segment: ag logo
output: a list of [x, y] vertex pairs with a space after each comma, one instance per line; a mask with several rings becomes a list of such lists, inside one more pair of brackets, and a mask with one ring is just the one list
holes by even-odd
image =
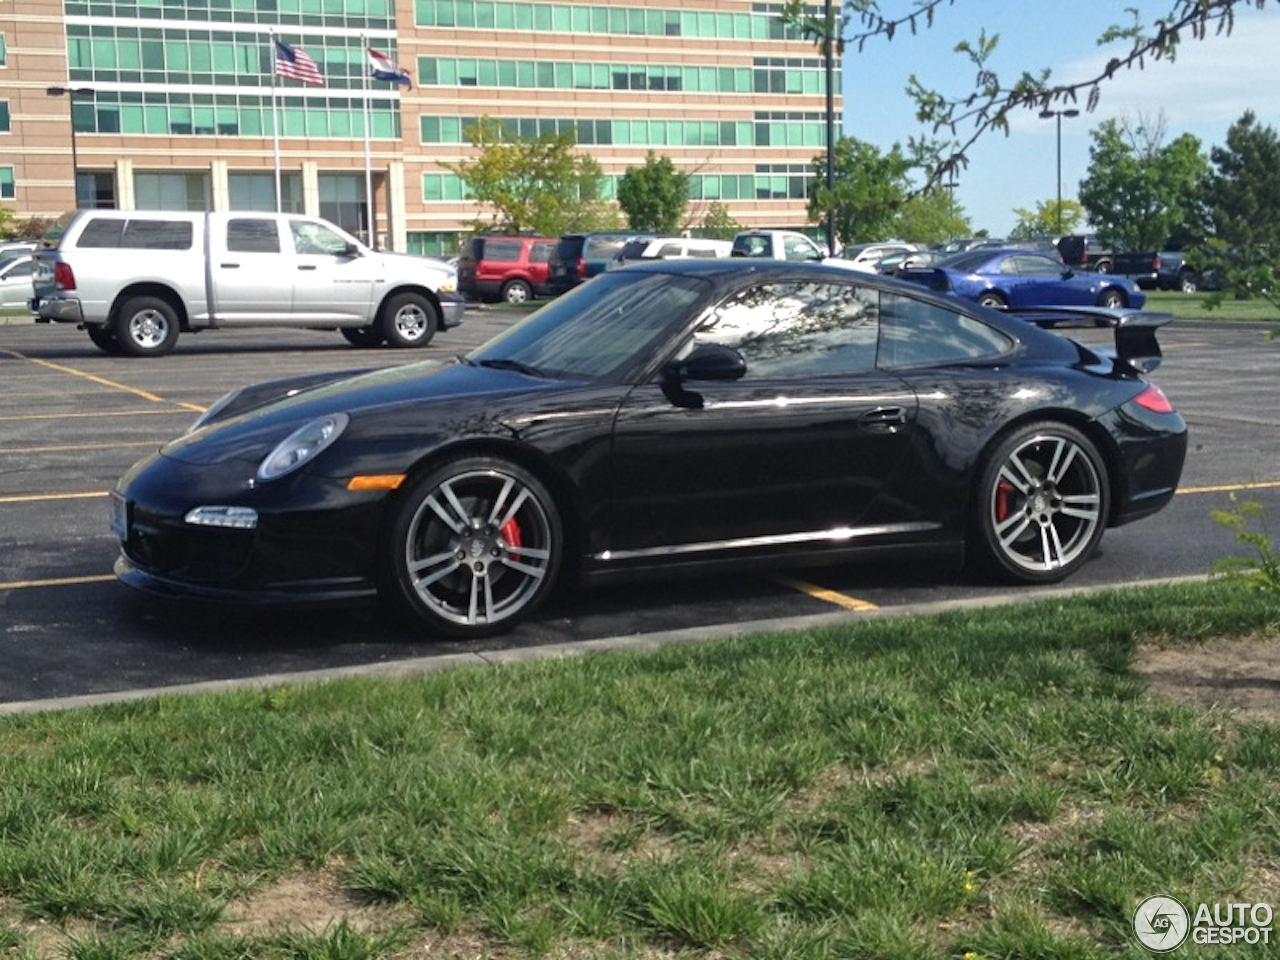
[[1140, 943], [1151, 952], [1162, 953], [1174, 950], [1186, 940], [1189, 932], [1189, 914], [1181, 902], [1171, 897], [1159, 895], [1147, 898], [1136, 909], [1133, 920], [1134, 931]]

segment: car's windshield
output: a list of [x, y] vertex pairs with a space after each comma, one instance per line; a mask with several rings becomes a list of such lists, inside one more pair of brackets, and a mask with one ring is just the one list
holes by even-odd
[[557, 299], [507, 331], [467, 355], [466, 360], [476, 364], [519, 366], [546, 376], [589, 379], [610, 379], [628, 370], [649, 356], [671, 328], [690, 316], [695, 303], [709, 294], [710, 284], [697, 278], [659, 273], [607, 272]]

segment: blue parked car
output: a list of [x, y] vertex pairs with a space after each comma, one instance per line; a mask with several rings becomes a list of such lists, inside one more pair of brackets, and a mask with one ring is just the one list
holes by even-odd
[[1061, 306], [1101, 306], [1111, 308], [1141, 308], [1147, 296], [1133, 281], [1121, 276], [1091, 272], [1077, 272], [1050, 256], [1020, 249], [976, 249], [952, 255], [926, 268], [909, 269], [898, 273], [901, 278], [926, 285], [939, 292], [974, 301], [981, 305], [998, 309]]

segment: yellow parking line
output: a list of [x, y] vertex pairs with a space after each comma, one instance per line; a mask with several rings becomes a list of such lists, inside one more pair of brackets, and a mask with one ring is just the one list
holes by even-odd
[[64, 500], [99, 498], [109, 496], [106, 491], [94, 492], [50, 494], [37, 494], [0, 497], [0, 503], [21, 503]]
[[846, 609], [857, 611], [873, 611], [879, 609], [877, 605], [867, 601], [852, 597], [793, 578], [783, 575], [774, 575], [771, 579], [783, 585], [800, 591], [818, 600], [830, 603]]
[[0, 591], [7, 590], [88, 584], [114, 581], [117, 578], [113, 575], [96, 575], [91, 576], [6, 582], [0, 582]]
[[1270, 489], [1280, 487], [1280, 481], [1266, 481], [1251, 483], [1232, 484], [1213, 486], [1191, 487], [1178, 488], [1177, 494], [1189, 494], [1231, 492], [1258, 489]]
[[70, 367], [27, 356], [17, 351], [3, 350], [2, 352], [18, 359], [59, 372], [82, 378], [94, 383], [131, 394], [156, 403], [174, 403], [178, 406], [196, 412], [203, 412], [204, 408], [197, 405], [180, 402], [170, 401], [150, 392], [129, 386]]

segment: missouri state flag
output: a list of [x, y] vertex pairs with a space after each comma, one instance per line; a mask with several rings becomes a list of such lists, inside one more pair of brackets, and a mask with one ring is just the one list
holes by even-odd
[[368, 53], [371, 65], [371, 74], [373, 79], [405, 86], [412, 88], [411, 78], [408, 70], [400, 66], [390, 58], [376, 50], [369, 48]]

